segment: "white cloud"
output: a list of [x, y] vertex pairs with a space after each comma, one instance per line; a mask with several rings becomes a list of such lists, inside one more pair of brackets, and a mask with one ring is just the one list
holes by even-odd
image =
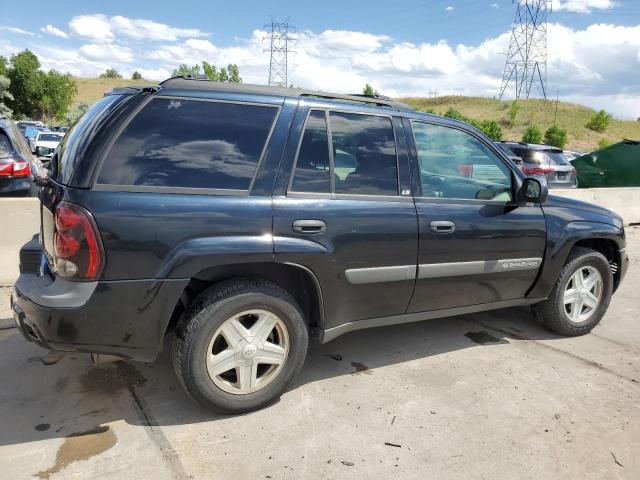
[[98, 42], [110, 42], [117, 38], [126, 38], [136, 40], [159, 41], [175, 41], [181, 38], [191, 38], [209, 35], [195, 28], [180, 28], [146, 19], [134, 19], [122, 16], [115, 16], [109, 17], [102, 14], [75, 16], [69, 23], [69, 29], [74, 35]]
[[499, 7], [500, 9], [499, 4], [495, 3], [492, 3], [491, 6], [491, 8], [495, 9], [499, 9]]
[[33, 33], [17, 27], [7, 26], [0, 26], [0, 31], [7, 31], [13, 33], [24, 35], [32, 36], [35, 34]]
[[89, 44], [81, 46], [78, 51], [81, 56], [89, 60], [102, 61], [125, 62], [130, 62], [134, 60], [134, 53], [132, 49], [126, 47], [110, 44]]
[[50, 24], [49, 24], [44, 27], [41, 27], [40, 31], [48, 34], [62, 38], [68, 38], [68, 34], [54, 26]]
[[444, 9], [447, 11], [453, 11], [454, 9], [454, 7], [452, 6], [448, 6]]
[[580, 13], [589, 13], [593, 10], [604, 10], [611, 9], [619, 5], [619, 3], [613, 0], [555, 0], [553, 7], [555, 11], [564, 11]]

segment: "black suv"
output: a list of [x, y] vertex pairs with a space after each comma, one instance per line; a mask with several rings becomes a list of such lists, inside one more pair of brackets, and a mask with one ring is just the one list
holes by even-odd
[[12, 301], [15, 319], [26, 338], [51, 350], [91, 352], [144, 361], [155, 360], [166, 336], [171, 334], [176, 374], [192, 398], [221, 412], [241, 412], [264, 406], [279, 396], [291, 383], [303, 364], [310, 338], [323, 343], [354, 330], [521, 305], [533, 305], [541, 321], [561, 335], [579, 335], [590, 331], [601, 319], [628, 266], [622, 220], [610, 211], [574, 200], [548, 197], [545, 182], [525, 177], [499, 147], [469, 125], [417, 111], [384, 99], [174, 78], [152, 87], [116, 89], [96, 103], [66, 135], [51, 162], [51, 174], [40, 189], [42, 232], [21, 250], [21, 270]]

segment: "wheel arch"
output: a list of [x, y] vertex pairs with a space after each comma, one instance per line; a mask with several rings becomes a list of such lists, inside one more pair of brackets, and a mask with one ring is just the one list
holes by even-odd
[[181, 324], [184, 320], [191, 304], [201, 292], [220, 282], [236, 278], [251, 278], [269, 281], [284, 289], [293, 296], [300, 306], [310, 331], [310, 337], [324, 325], [324, 304], [321, 287], [317, 278], [313, 271], [302, 265], [290, 263], [260, 262], [220, 265], [206, 268], [193, 275], [184, 289], [174, 307], [173, 312], [165, 330], [165, 334], [179, 329]]

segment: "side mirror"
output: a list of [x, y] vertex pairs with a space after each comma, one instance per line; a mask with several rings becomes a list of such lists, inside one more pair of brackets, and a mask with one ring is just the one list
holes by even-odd
[[38, 146], [37, 146], [35, 152], [37, 156], [48, 156], [52, 154], [54, 149], [48, 147]]
[[517, 193], [517, 198], [519, 203], [525, 203], [529, 202], [538, 203], [543, 203], [548, 198], [548, 187], [546, 178], [542, 177], [532, 178], [534, 177], [526, 177], [523, 181], [521, 186]]

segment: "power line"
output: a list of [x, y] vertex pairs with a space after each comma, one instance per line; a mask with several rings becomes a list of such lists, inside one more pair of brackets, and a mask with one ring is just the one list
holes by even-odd
[[547, 18], [552, 9], [552, 0], [511, 0], [517, 3], [516, 13], [513, 25], [510, 43], [505, 64], [499, 97], [502, 99], [509, 87], [515, 85], [515, 99], [529, 98], [534, 85], [545, 100], [547, 96]]
[[288, 86], [288, 56], [292, 51], [288, 45], [294, 41], [289, 35], [290, 32], [295, 32], [295, 27], [289, 24], [288, 19], [284, 22], [272, 22], [264, 26], [271, 29], [270, 36], [270, 61], [268, 85], [285, 87]]

